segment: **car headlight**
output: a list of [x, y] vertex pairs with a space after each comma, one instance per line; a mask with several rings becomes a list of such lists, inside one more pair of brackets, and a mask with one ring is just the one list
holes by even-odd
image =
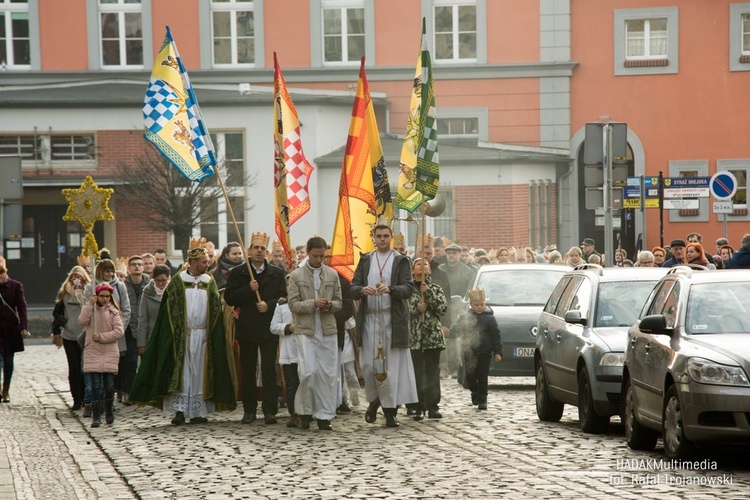
[[599, 362], [600, 366], [623, 366], [625, 359], [625, 353], [617, 352], [606, 352], [601, 358]]
[[730, 366], [717, 363], [701, 358], [690, 358], [687, 362], [687, 371], [691, 379], [696, 382], [706, 384], [724, 385], [733, 386], [750, 386], [748, 378], [743, 369], [739, 366]]

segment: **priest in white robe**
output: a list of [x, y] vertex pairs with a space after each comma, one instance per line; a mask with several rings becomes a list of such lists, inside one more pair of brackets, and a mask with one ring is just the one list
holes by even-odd
[[414, 291], [413, 280], [410, 269], [410, 263], [407, 257], [391, 249], [392, 230], [386, 225], [377, 225], [372, 233], [376, 247], [375, 251], [361, 257], [352, 279], [351, 294], [355, 300], [362, 299], [357, 314], [357, 342], [361, 346], [360, 361], [365, 381], [365, 394], [370, 403], [365, 414], [365, 419], [369, 424], [376, 421], [378, 408], [382, 405], [387, 427], [398, 427], [397, 409], [399, 405], [417, 402], [418, 398], [410, 349], [408, 300]]

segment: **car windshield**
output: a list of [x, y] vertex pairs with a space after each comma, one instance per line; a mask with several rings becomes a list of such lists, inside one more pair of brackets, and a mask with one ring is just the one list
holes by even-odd
[[481, 273], [478, 280], [476, 287], [485, 290], [485, 298], [487, 305], [496, 306], [544, 306], [551, 293], [565, 272], [545, 269], [541, 266], [541, 270], [501, 270]]
[[688, 298], [685, 329], [688, 334], [750, 333], [750, 318], [747, 313], [750, 309], [750, 282], [718, 282], [695, 284], [691, 286]]
[[628, 327], [635, 323], [645, 302], [657, 281], [628, 281], [600, 283], [596, 311], [595, 327]]

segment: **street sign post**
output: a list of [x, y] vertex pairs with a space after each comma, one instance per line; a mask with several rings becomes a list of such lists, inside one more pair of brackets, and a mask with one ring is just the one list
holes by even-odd
[[[711, 193], [717, 200], [724, 201], [729, 200], [730, 207], [732, 204], [732, 199], [736, 193], [737, 189], [737, 179], [730, 171], [723, 171], [715, 173], [710, 179], [709, 186]], [[714, 206], [714, 213], [723, 213], [723, 234], [725, 239], [727, 236], [727, 213], [734, 213], [731, 209], [720, 212], [716, 210], [717, 206], [715, 201]], [[726, 206], [719, 206], [725, 210]]]

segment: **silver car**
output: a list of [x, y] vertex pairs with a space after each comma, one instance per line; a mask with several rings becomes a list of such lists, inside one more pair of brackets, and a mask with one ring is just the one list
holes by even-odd
[[552, 293], [539, 319], [535, 358], [536, 382], [536, 406], [538, 417], [544, 421], [559, 421], [565, 404], [578, 406], [580, 428], [585, 432], [600, 433], [606, 430], [611, 416], [620, 414], [620, 392], [624, 357], [628, 328], [636, 321], [645, 302], [653, 288], [668, 269], [656, 268], [603, 268], [597, 265], [585, 264], [566, 274]]
[[665, 276], [651, 294], [644, 308], [639, 322], [630, 329], [623, 375], [624, 422], [627, 442], [631, 449], [652, 450], [661, 432], [665, 453], [672, 459], [690, 458], [699, 444], [750, 442], [750, 295], [750, 270], [696, 271], [679, 265]]
[[[496, 264], [482, 266], [476, 273], [470, 289], [480, 288], [485, 290], [486, 305], [490, 306], [500, 328], [503, 345], [503, 357], [500, 362], [492, 361], [489, 374], [495, 376], [533, 376], [534, 372], [533, 359], [537, 325], [540, 314], [548, 297], [562, 276], [572, 268], [567, 266], [540, 264]], [[463, 314], [468, 313], [468, 296], [462, 308]]]

